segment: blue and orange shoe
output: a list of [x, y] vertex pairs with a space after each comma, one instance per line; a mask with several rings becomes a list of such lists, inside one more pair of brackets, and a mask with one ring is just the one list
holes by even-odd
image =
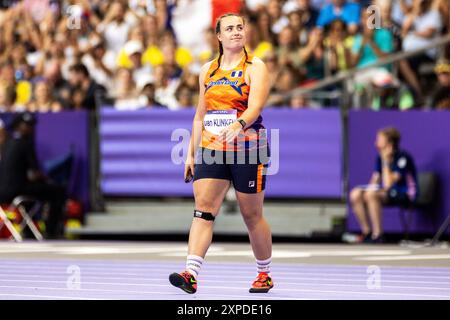
[[197, 289], [197, 282], [194, 276], [187, 271], [185, 271], [181, 273], [173, 273], [169, 276], [169, 280], [172, 285], [183, 290], [184, 291], [190, 294], [196, 293]]
[[267, 293], [272, 287], [273, 289], [273, 283], [271, 278], [268, 274], [264, 272], [260, 272], [257, 277], [255, 281], [253, 282], [252, 286], [249, 291], [251, 293]]

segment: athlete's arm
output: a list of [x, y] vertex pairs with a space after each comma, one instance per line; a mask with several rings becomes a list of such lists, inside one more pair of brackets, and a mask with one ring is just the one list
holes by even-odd
[[194, 158], [201, 139], [201, 135], [203, 124], [203, 119], [206, 112], [206, 106], [204, 102], [204, 92], [205, 94], [204, 80], [207, 72], [212, 62], [207, 62], [201, 69], [199, 77], [199, 97], [195, 115], [193, 121], [191, 135], [186, 162], [184, 176], [186, 183], [193, 177], [194, 173]]
[[250, 80], [251, 88], [249, 93], [248, 104], [248, 108], [243, 113], [240, 118], [246, 122], [248, 128], [252, 123], [256, 121], [260, 115], [267, 101], [269, 95], [270, 87], [269, 73], [263, 61], [255, 57], [252, 62], [249, 66], [247, 70]]
[[385, 189], [389, 189], [401, 179], [400, 173], [392, 171], [389, 164], [383, 164], [382, 175], [383, 179], [383, 183], [385, 187]]
[[379, 185], [381, 181], [380, 180], [380, 176], [379, 172], [375, 171], [374, 173], [373, 171], [371, 178], [369, 182], [369, 185]]
[[240, 122], [235, 122], [224, 129], [219, 135], [219, 139], [224, 140], [229, 143], [233, 141], [238, 135], [240, 131], [252, 125], [257, 120], [263, 109], [268, 98], [270, 87], [270, 83], [268, 71], [263, 61], [255, 57], [252, 62], [252, 64], [248, 66], [247, 70], [251, 87], [248, 100], [248, 107], [239, 118], [247, 123], [243, 128]]

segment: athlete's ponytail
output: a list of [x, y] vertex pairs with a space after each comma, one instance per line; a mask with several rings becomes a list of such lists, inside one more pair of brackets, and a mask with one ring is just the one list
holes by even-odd
[[[245, 22], [243, 17], [237, 14], [233, 13], [226, 13], [218, 18], [216, 24], [215, 30], [216, 34], [219, 34], [221, 29], [221, 20], [226, 17], [233, 16], [239, 17]], [[221, 59], [223, 55], [223, 47], [222, 42], [218, 39], [219, 45], [219, 50], [218, 65], [216, 69], [210, 74], [210, 77], [214, 76], [217, 71], [220, 67], [221, 61]], [[244, 51], [246, 58], [245, 63], [251, 64], [251, 63], [248, 59], [248, 54], [244, 45]]]
[[244, 51], [246, 58], [245, 63], [252, 64], [252, 62], [248, 61], [248, 54], [244, 45]]

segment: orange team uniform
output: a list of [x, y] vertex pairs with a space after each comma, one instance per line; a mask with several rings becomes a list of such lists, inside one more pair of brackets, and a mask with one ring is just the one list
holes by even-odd
[[[262, 124], [262, 118], [260, 115], [253, 124], [240, 133], [235, 142], [228, 143], [217, 140], [219, 131], [234, 122], [247, 109], [250, 87], [245, 81], [245, 73], [248, 62], [252, 62], [253, 56], [249, 54], [246, 64], [244, 56], [236, 68], [229, 70], [217, 69], [218, 59], [216, 59], [212, 62], [204, 80], [205, 92], [204, 98], [207, 112], [203, 122], [202, 136], [200, 145], [202, 148], [225, 151], [240, 151], [266, 147], [267, 143], [266, 129]], [[213, 76], [210, 75], [216, 70], [217, 70]]]

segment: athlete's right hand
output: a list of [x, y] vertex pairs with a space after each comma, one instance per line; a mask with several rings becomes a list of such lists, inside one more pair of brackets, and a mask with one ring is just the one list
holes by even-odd
[[188, 158], [186, 161], [184, 173], [184, 177], [185, 183], [188, 183], [193, 179], [194, 175], [194, 158], [192, 157], [188, 157]]

